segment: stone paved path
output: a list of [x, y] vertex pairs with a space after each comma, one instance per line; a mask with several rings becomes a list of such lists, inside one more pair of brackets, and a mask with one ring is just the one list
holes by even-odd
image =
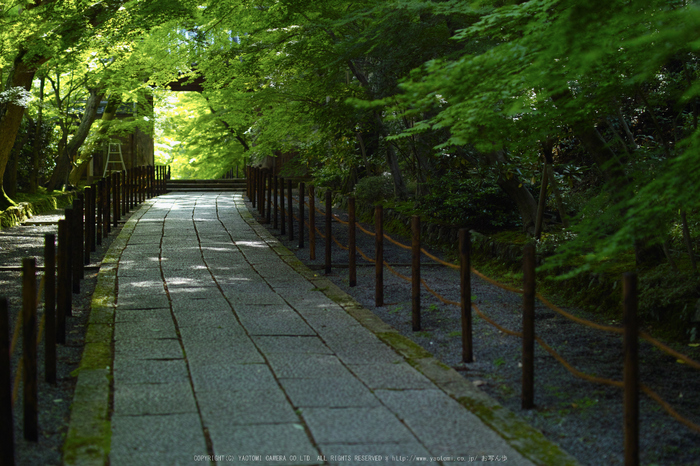
[[531, 464], [470, 412], [457, 403], [289, 265], [275, 239], [255, 223], [238, 193], [177, 193], [153, 199], [133, 215], [137, 223], [119, 260], [114, 337], [114, 384], [110, 465], [207, 464], [214, 454], [218, 463], [297, 464], [399, 464], [403, 456], [411, 464], [436, 464], [432, 456], [482, 460], [482, 455], [506, 456], [509, 464]]

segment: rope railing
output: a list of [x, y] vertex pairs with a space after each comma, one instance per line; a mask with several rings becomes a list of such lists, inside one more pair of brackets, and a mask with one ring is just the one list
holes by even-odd
[[[607, 332], [619, 334], [623, 334], [624, 328], [599, 324], [592, 321], [575, 316], [572, 314], [555, 305], [540, 293], [536, 293], [536, 297], [547, 307], [564, 317], [570, 320], [585, 326]], [[700, 363], [685, 355], [676, 351], [654, 338], [645, 332], [640, 332], [639, 336], [655, 346], [669, 355], [681, 360], [690, 367], [700, 370]], [[470, 271], [480, 278], [497, 287], [515, 293], [522, 294], [524, 290], [504, 284], [485, 275], [472, 266]], [[438, 263], [453, 269], [459, 269], [458, 265], [450, 263], [439, 258], [428, 252], [425, 248], [421, 248], [421, 252], [427, 257]], [[454, 301], [450, 301], [429, 289], [426, 283], [423, 283], [427, 290], [442, 302], [457, 305], [460, 305]], [[384, 233], [383, 237], [403, 249], [410, 250], [411, 246], [400, 243]], [[371, 236], [376, 236], [374, 233], [366, 229], [357, 221], [356, 226], [362, 231]], [[344, 224], [349, 224], [341, 220], [337, 215], [333, 214], [333, 218]], [[334, 237], [333, 240], [342, 248], [347, 250], [347, 247], [342, 246]], [[322, 215], [326, 213], [316, 207], [315, 210]]]
[[[539, 336], [534, 336], [534, 340], [549, 354], [569, 372], [576, 377], [590, 382], [627, 389], [624, 382], [591, 375], [577, 369], [549, 345]], [[622, 335], [626, 332], [625, 328], [599, 324], [576, 316], [551, 303], [548, 299], [533, 290], [531, 295], [548, 308], [565, 318], [584, 326], [598, 330]], [[641, 338], [647, 341], [665, 353], [674, 357], [681, 362], [695, 369], [700, 369], [700, 363], [662, 343], [645, 332], [635, 332], [635, 338]], [[682, 416], [650, 388], [642, 384], [638, 384], [638, 388], [659, 404], [668, 414], [692, 430], [700, 432], [700, 426]], [[518, 332], [505, 328], [483, 313], [475, 303], [470, 303], [469, 307], [475, 311], [479, 317], [505, 334], [524, 338], [523, 332]], [[524, 290], [501, 283], [483, 274], [474, 268], [469, 266], [470, 271], [483, 280], [493, 285], [510, 292], [527, 295]], [[430, 294], [443, 303], [456, 306], [462, 306], [463, 304], [446, 298], [434, 290], [421, 278], [420, 283]], [[461, 266], [447, 262], [420, 248], [420, 253], [434, 261], [449, 268], [459, 270]], [[394, 269], [388, 262], [382, 261], [384, 266], [392, 273], [404, 281], [412, 281], [412, 278], [402, 274]], [[413, 250], [412, 246], [405, 245], [382, 232], [382, 237], [398, 247], [407, 250]], [[356, 228], [369, 236], [376, 237], [375, 233], [363, 227], [359, 222], [354, 222]], [[377, 261], [370, 257], [359, 248], [355, 247], [355, 252], [372, 264]], [[350, 224], [331, 212], [331, 217], [341, 224], [348, 225]], [[331, 235], [332, 240], [340, 247], [345, 250], [350, 249], [339, 242], [335, 236]], [[328, 214], [314, 206], [314, 210], [324, 216]], [[324, 237], [315, 225], [313, 226], [320, 236]]]

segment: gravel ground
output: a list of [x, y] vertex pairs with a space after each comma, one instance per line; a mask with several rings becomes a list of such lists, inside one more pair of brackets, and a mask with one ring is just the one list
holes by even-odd
[[[334, 244], [331, 280], [395, 328], [431, 352], [511, 410], [517, 413], [585, 464], [604, 465], [623, 463], [622, 391], [616, 388], [592, 384], [573, 377], [549, 355], [537, 346], [535, 373], [535, 410], [520, 410], [520, 340], [503, 334], [478, 317], [474, 319], [474, 347], [476, 363], [460, 364], [459, 308], [443, 304], [423, 290], [421, 297], [423, 311], [421, 332], [411, 331], [410, 285], [385, 270], [385, 307], [374, 307], [374, 267], [358, 257], [357, 287], [349, 288], [347, 276], [347, 254]], [[70, 415], [70, 403], [76, 379], [69, 374], [78, 367], [84, 341], [84, 330], [97, 271], [86, 269], [86, 278], [82, 283], [80, 295], [74, 295], [73, 316], [68, 319], [67, 344], [58, 348], [58, 381], [55, 387], [43, 382], [43, 345], [39, 347], [39, 442], [29, 442], [22, 439], [22, 390], [14, 407], [16, 455], [17, 465], [58, 465]], [[587, 373], [620, 380], [622, 376], [621, 336], [605, 334], [574, 324], [538, 304], [536, 332], [578, 369]], [[677, 422], [646, 396], [641, 395], [640, 454], [642, 464], [675, 465], [700, 464], [700, 435]], [[693, 422], [700, 425], [700, 372], [681, 364], [643, 342], [640, 355], [642, 380]], [[43, 265], [43, 234], [56, 231], [55, 225], [31, 225], [37, 222], [53, 222], [62, 216], [61, 210], [51, 214], [34, 217], [24, 225], [0, 231], [0, 294], [9, 298], [12, 330], [21, 306], [20, 272], [6, 267], [19, 267], [23, 257], [35, 256], [39, 266]], [[485, 313], [507, 328], [519, 331], [521, 298], [472, 277], [474, 300]], [[457, 271], [426, 262], [420, 274], [437, 291], [448, 299], [459, 301]], [[317, 237], [317, 260], [309, 261], [308, 234], [305, 249], [298, 249], [298, 239], [290, 241], [268, 225], [269, 229], [305, 263], [323, 273], [324, 239]], [[392, 264], [410, 264], [409, 253], [385, 241], [385, 260]], [[357, 243], [369, 256], [374, 256], [374, 238], [358, 232]], [[92, 256], [93, 265], [101, 259], [116, 234], [115, 229]], [[347, 229], [334, 221], [334, 236], [343, 244], [347, 244]], [[681, 345], [680, 350], [698, 359], [697, 349]], [[13, 355], [12, 366], [16, 371], [21, 342]], [[594, 320], [592, 316], [574, 309], [566, 309], [577, 315]], [[410, 267], [395, 267], [403, 275], [410, 275]], [[316, 225], [323, 232], [323, 219], [316, 215]], [[407, 245], [410, 240], [391, 235]], [[334, 211], [342, 218], [348, 218], [343, 211]]]
[[[374, 267], [362, 258], [357, 259], [357, 286], [350, 288], [348, 282], [348, 254], [333, 243], [332, 253], [334, 268], [328, 278], [387, 323], [432, 353], [435, 357], [458, 370], [463, 376], [559, 444], [583, 464], [598, 465], [624, 464], [623, 413], [623, 394], [621, 389], [591, 383], [575, 377], [536, 344], [535, 363], [535, 410], [521, 410], [521, 340], [504, 334], [480, 318], [474, 317], [473, 330], [474, 363], [461, 364], [460, 312], [458, 307], [443, 304], [423, 289], [421, 295], [422, 331], [412, 332], [410, 284], [385, 270], [384, 302], [389, 303], [382, 307], [374, 307]], [[581, 372], [622, 381], [623, 364], [622, 336], [600, 332], [567, 320], [538, 303], [536, 310], [536, 333]], [[680, 424], [643, 393], [640, 397], [640, 464], [677, 465], [700, 465], [700, 434]], [[692, 422], [700, 425], [700, 372], [680, 363], [643, 341], [640, 345], [640, 379]], [[472, 275], [472, 298], [485, 314], [508, 329], [521, 330], [522, 296], [497, 288]], [[431, 287], [449, 300], [459, 301], [459, 271], [436, 265], [424, 257], [421, 275]], [[309, 260], [308, 231], [304, 249], [298, 248], [298, 225], [293, 242], [271, 224], [265, 225], [307, 265], [323, 273], [325, 244], [317, 234], [316, 260]], [[384, 241], [384, 257], [389, 264], [411, 264], [410, 252]], [[370, 257], [374, 256], [374, 238], [357, 231], [357, 245]], [[333, 234], [341, 244], [347, 245], [347, 227], [333, 221]], [[676, 349], [698, 360], [698, 348], [677, 344]], [[580, 310], [565, 308], [568, 312], [592, 320], [600, 320]], [[316, 227], [324, 232], [324, 218], [316, 214]], [[395, 267], [398, 272], [410, 277], [410, 267]], [[334, 210], [335, 214], [347, 221], [346, 212]], [[410, 244], [410, 239], [391, 236], [405, 244]], [[324, 205], [317, 198], [316, 207]], [[374, 227], [365, 225], [372, 232]], [[250, 204], [249, 209], [257, 214]]]
[[[98, 265], [117, 233], [114, 227], [109, 237], [102, 240], [102, 244], [91, 255], [91, 264], [85, 271], [85, 278], [81, 283], [81, 293], [73, 295], [72, 317], [67, 318], [66, 335], [66, 345], [57, 345], [57, 382], [54, 386], [44, 381], [44, 352], [43, 337], [38, 349], [38, 389], [39, 411], [38, 419], [39, 437], [37, 442], [25, 440], [23, 434], [23, 399], [21, 385], [14, 408], [15, 459], [17, 465], [61, 465], [62, 446], [68, 429], [71, 402], [77, 378], [70, 375], [79, 365], [84, 344], [85, 325], [89, 315], [91, 298], [97, 279]], [[0, 231], [0, 295], [8, 298], [10, 309], [11, 332], [14, 332], [18, 314], [22, 308], [21, 275], [20, 269], [23, 257], [37, 257], [37, 266], [43, 267], [44, 234], [49, 233], [57, 234], [57, 221], [63, 217], [63, 209], [48, 214], [35, 216], [21, 225]], [[12, 358], [12, 368], [15, 375], [22, 353], [21, 334]], [[43, 314], [43, 300], [38, 312], [38, 320]], [[43, 272], [38, 272], [37, 280]]]

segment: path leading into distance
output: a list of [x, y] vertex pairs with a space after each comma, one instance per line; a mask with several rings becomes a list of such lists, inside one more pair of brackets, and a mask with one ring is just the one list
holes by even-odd
[[238, 193], [176, 193], [149, 200], [129, 220], [135, 224], [118, 261], [114, 335], [113, 388], [110, 465], [208, 464], [213, 454], [217, 463], [300, 464], [399, 464], [405, 458], [409, 464], [436, 464], [436, 460], [488, 461], [489, 455], [515, 465], [531, 464], [485, 424], [436, 385], [319, 288], [312, 273], [255, 222]]

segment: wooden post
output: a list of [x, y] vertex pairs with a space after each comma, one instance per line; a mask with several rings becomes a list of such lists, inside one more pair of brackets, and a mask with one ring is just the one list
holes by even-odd
[[120, 195], [121, 201], [122, 216], [124, 216], [129, 212], [128, 205], [128, 194], [127, 175], [127, 171], [122, 171], [120, 176], [121, 184], [121, 188]]
[[92, 184], [90, 192], [90, 209], [89, 213], [91, 226], [90, 227], [90, 251], [92, 252], [96, 251], [96, 239], [97, 219], [96, 214], [97, 198], [98, 188], [96, 184]]
[[[102, 179], [98, 181], [97, 188], [95, 192], [95, 201], [96, 213], [95, 226], [96, 224], [95, 233], [95, 241], [96, 245], [101, 245], [103, 236], [103, 225], [104, 223], [102, 219], [103, 218], [104, 202], [104, 180]], [[60, 236], [59, 237], [59, 246], [61, 241]], [[92, 250], [94, 251], [97, 249], [93, 248]]]
[[472, 332], [471, 283], [471, 276], [470, 253], [471, 245], [470, 232], [466, 229], [459, 229], [459, 236], [460, 270], [461, 311], [462, 349], [462, 362], [466, 363], [470, 363], [474, 361], [473, 355]]
[[10, 351], [10, 321], [8, 301], [6, 297], [0, 297], [0, 461], [3, 465], [14, 466], [15, 462], [14, 457], [14, 429], [12, 396], [12, 375]]
[[273, 185], [272, 189], [273, 205], [273, 228], [278, 230], [278, 213], [279, 209], [278, 196], [278, 176], [273, 174]]
[[309, 188], [309, 254], [310, 260], [316, 260], [316, 242], [315, 219], [315, 188], [312, 184]]
[[523, 259], [523, 274], [524, 278], [523, 287], [523, 336], [522, 359], [522, 409], [530, 409], [534, 408], [534, 354], [535, 332], [534, 324], [535, 292], [536, 281], [535, 278], [535, 247], [532, 242], [524, 246]]
[[147, 185], [145, 173], [145, 166], [140, 166], [138, 170], [139, 176], [139, 203], [142, 204], [146, 199], [146, 187]]
[[299, 238], [298, 247], [304, 249], [304, 210], [305, 188], [305, 183], [301, 182], [299, 184]]
[[70, 300], [69, 283], [67, 280], [67, 254], [66, 247], [68, 231], [67, 230], [67, 222], [64, 218], [58, 221], [57, 272], [56, 303], [57, 307], [56, 320], [56, 341], [60, 344], [65, 344], [66, 324], [66, 303], [67, 301], [66, 294]]
[[267, 188], [267, 200], [266, 217], [266, 221], [269, 225], [271, 221], [272, 199], [272, 174], [271, 170], [266, 172]]
[[280, 177], [279, 184], [279, 193], [280, 215], [280, 220], [281, 224], [280, 229], [280, 234], [285, 236], [286, 232], [286, 215], [284, 193], [285, 181], [283, 177]]
[[85, 193], [84, 200], [84, 233], [83, 264], [86, 265], [90, 264], [91, 246], [92, 240], [91, 240], [93, 225], [93, 219], [91, 216], [92, 206], [91, 208], [92, 198], [92, 190], [91, 186], [86, 186], [84, 192]]
[[105, 219], [104, 217], [105, 224], [103, 229], [104, 237], [108, 237], [109, 232], [111, 232], [111, 224], [112, 190], [112, 176], [107, 176], [105, 179], [105, 204], [104, 211]]
[[72, 316], [72, 295], [71, 290], [73, 290], [72, 281], [73, 265], [73, 237], [74, 221], [73, 217], [74, 213], [73, 208], [65, 209], [65, 234], [64, 241], [65, 247], [64, 251], [65, 255], [64, 259], [65, 267], [65, 279], [66, 293], [65, 298], [66, 302], [65, 307], [65, 315], [69, 317]]
[[36, 305], [37, 288], [36, 277], [36, 258], [23, 258], [23, 265], [23, 354], [24, 376], [24, 439], [31, 441], [38, 441], [38, 404], [37, 365], [37, 327], [36, 316], [37, 312]]
[[375, 207], [375, 254], [376, 258], [375, 269], [375, 307], [381, 307], [384, 305], [383, 300], [384, 299], [383, 292], [383, 212], [383, 208], [380, 204]]
[[624, 382], [624, 432], [625, 466], [639, 466], [639, 396], [638, 339], [637, 309], [638, 305], [637, 288], [637, 276], [633, 273], [624, 273], [623, 278], [623, 303], [624, 335], [623, 340], [625, 361], [623, 378]]
[[325, 274], [327, 275], [331, 274], [332, 250], [332, 198], [330, 190], [326, 190], [325, 195], [325, 270]]
[[84, 277], [83, 245], [84, 241], [84, 233], [83, 229], [84, 225], [83, 216], [83, 202], [81, 198], [79, 198], [73, 201], [73, 219], [74, 223], [72, 239], [73, 247], [73, 278], [74, 282], [73, 287], [75, 293], [80, 293], [80, 282]]
[[79, 266], [82, 260], [78, 260], [77, 253], [79, 249], [82, 249], [82, 244], [79, 244], [79, 218], [80, 213], [77, 206], [77, 200], [73, 202], [73, 209], [66, 209], [66, 218], [68, 222], [69, 236], [69, 260], [71, 279], [71, 289], [74, 294], [80, 294], [80, 281]]
[[251, 180], [250, 171], [251, 173], [251, 167], [245, 167], [245, 182], [246, 196], [248, 196], [248, 200], [253, 201], [252, 196], [253, 188], [253, 184]]
[[148, 166], [149, 184], [149, 188], [150, 198], [156, 197], [155, 196], [155, 167], [151, 165]]
[[45, 234], [44, 259], [44, 275], [45, 279], [44, 286], [45, 345], [45, 379], [47, 383], [56, 384], [56, 311], [56, 277], [55, 273], [56, 265], [56, 255], [55, 234]]
[[420, 292], [421, 288], [420, 263], [421, 248], [420, 239], [420, 217], [415, 215], [411, 218], [412, 238], [412, 273], [411, 277], [412, 281], [411, 295], [412, 305], [412, 331], [421, 331], [421, 313]]
[[354, 288], [357, 284], [356, 265], [356, 212], [355, 197], [352, 196], [348, 198], [348, 213], [349, 215], [348, 232], [349, 245], [348, 250], [349, 272], [349, 286]]
[[113, 175], [113, 191], [114, 203], [113, 226], [115, 229], [118, 228], [118, 223], [121, 217], [121, 198], [120, 194], [121, 192], [120, 173], [116, 171]]
[[135, 183], [135, 168], [133, 167], [128, 170], [128, 187], [129, 195], [128, 193], [129, 201], [129, 211], [133, 210], [136, 204], [135, 195], [136, 190]]
[[292, 181], [287, 179], [287, 192], [288, 226], [288, 232], [289, 240], [292, 241], [294, 240], [294, 225], [293, 210], [292, 187]]
[[260, 215], [264, 220], [265, 216], [265, 178], [264, 169], [260, 168], [258, 171], [258, 210]]

